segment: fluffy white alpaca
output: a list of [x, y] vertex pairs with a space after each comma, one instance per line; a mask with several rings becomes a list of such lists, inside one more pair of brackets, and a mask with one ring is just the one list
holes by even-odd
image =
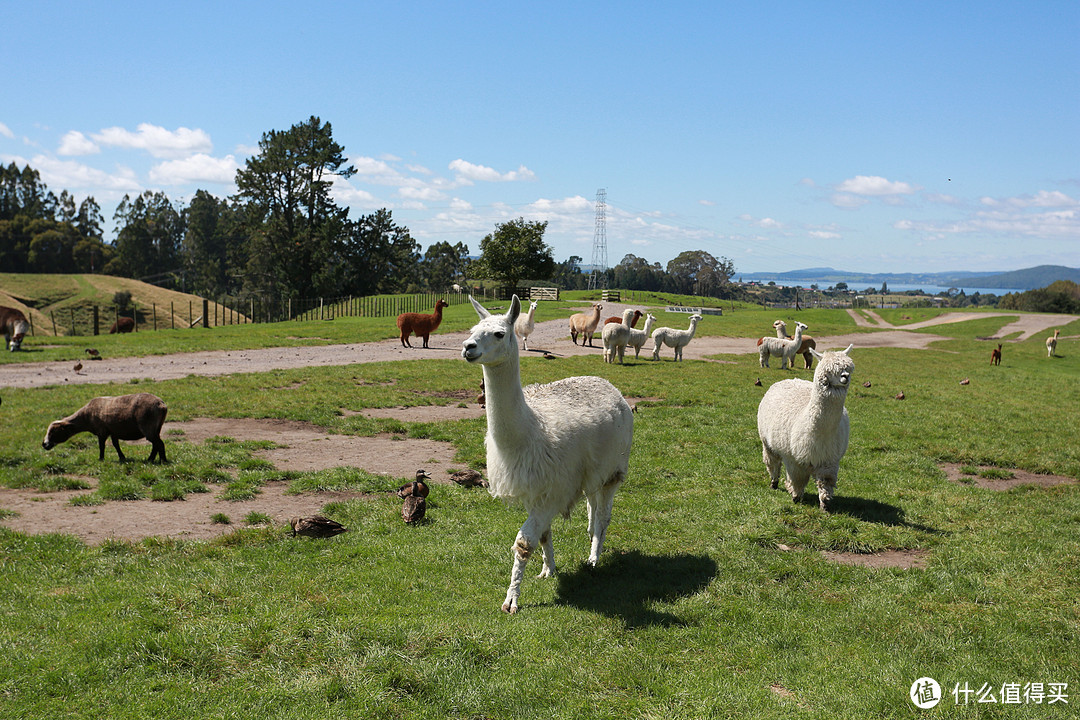
[[674, 361], [682, 361], [683, 349], [695, 335], [697, 325], [702, 316], [696, 313], [690, 316], [689, 329], [681, 330], [664, 327], [658, 328], [652, 332], [653, 350], [653, 360], [659, 360], [660, 349], [664, 345], [674, 348]]
[[794, 359], [801, 349], [803, 338], [803, 330], [807, 328], [805, 324], [797, 321], [795, 334], [792, 338], [783, 340], [783, 352], [781, 358], [781, 369], [789, 368], [794, 369]]
[[800, 322], [796, 322], [796, 332], [794, 337], [789, 339], [780, 333], [786, 333], [786, 325], [781, 321], [777, 321], [773, 324], [777, 331], [777, 338], [764, 337], [759, 340], [759, 360], [761, 368], [768, 368], [770, 355], [775, 355], [781, 357], [781, 368], [783, 369], [789, 366], [794, 370], [794, 357], [800, 350], [802, 343], [802, 332], [807, 326]]
[[635, 359], [638, 359], [640, 351], [645, 341], [649, 338], [652, 328], [656, 321], [656, 317], [652, 314], [648, 314], [644, 325], [642, 329], [631, 328], [628, 342], [628, 346], [633, 346], [635, 353]]
[[532, 333], [535, 328], [535, 311], [538, 305], [537, 301], [532, 301], [527, 314], [519, 317], [515, 324], [515, 332], [522, 340], [522, 349], [528, 350], [527, 342], [528, 336]]
[[486, 442], [489, 491], [493, 496], [522, 503], [529, 514], [513, 545], [514, 560], [511, 580], [502, 609], [510, 613], [517, 612], [520, 587], [527, 561], [537, 548], [542, 550], [543, 566], [540, 578], [555, 574], [551, 525], [556, 515], [567, 516], [582, 496], [586, 498], [589, 516], [588, 529], [591, 537], [590, 566], [597, 563], [610, 519], [614, 493], [626, 477], [633, 434], [633, 412], [618, 390], [605, 379], [594, 377], [572, 377], [542, 385], [521, 386], [518, 348], [513, 328], [520, 311], [520, 301], [514, 296], [506, 315], [493, 315], [472, 299], [480, 319], [463, 345], [462, 357], [468, 362], [482, 365], [485, 383], [487, 426]]
[[1053, 357], [1056, 351], [1057, 342], [1059, 337], [1060, 329], [1055, 329], [1053, 337], [1048, 337], [1045, 341], [1048, 353], [1048, 357]]
[[629, 324], [637, 311], [629, 308], [624, 311], [621, 323], [608, 323], [603, 326], [602, 333], [603, 354], [605, 362], [613, 363], [617, 354], [620, 365], [622, 365], [626, 347], [629, 342], [631, 329]]
[[834, 494], [840, 460], [847, 450], [850, 428], [848, 413], [844, 405], [854, 365], [848, 354], [852, 348], [850, 344], [843, 352], [813, 353], [819, 360], [812, 382], [800, 379], [786, 379], [773, 384], [764, 395], [758, 407], [757, 426], [763, 449], [763, 459], [768, 469], [773, 490], [777, 488], [782, 464], [786, 472], [786, 486], [794, 501], [799, 501], [810, 478], [814, 478], [818, 487], [819, 503], [822, 510], [828, 510]]

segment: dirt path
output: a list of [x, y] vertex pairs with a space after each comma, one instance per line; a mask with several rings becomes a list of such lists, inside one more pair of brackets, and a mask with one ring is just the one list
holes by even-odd
[[[134, 379], [168, 380], [191, 376], [210, 376], [284, 369], [417, 359], [426, 357], [457, 358], [467, 332], [432, 335], [429, 349], [401, 347], [397, 338], [376, 342], [303, 347], [199, 352], [146, 357], [108, 358], [98, 362], [84, 362], [81, 373], [75, 373], [71, 362], [7, 364], [0, 369], [0, 387], [33, 388], [59, 384], [124, 383]], [[929, 320], [899, 327], [891, 325], [871, 310], [849, 312], [858, 325], [865, 328], [877, 328], [879, 332], [816, 337], [819, 349], [842, 348], [852, 343], [861, 348], [878, 347], [925, 349], [933, 342], [948, 339], [942, 336], [910, 331], [936, 325], [989, 317], [1014, 316], [1018, 320], [1003, 327], [995, 339], [1021, 331], [1020, 341], [1049, 328], [1073, 322], [1077, 316], [1042, 314], [990, 313], [951, 313]], [[530, 353], [537, 355], [549, 352], [557, 356], [600, 355], [603, 349], [598, 337], [592, 347], [575, 345], [569, 340], [567, 320], [560, 319], [538, 323], [530, 341]], [[757, 352], [756, 338], [698, 337], [685, 349], [684, 357], [691, 360], [718, 354], [749, 354]], [[620, 314], [627, 305], [611, 304], [604, 308], [604, 316]], [[642, 359], [651, 359], [651, 340], [641, 354]], [[662, 359], [671, 360], [671, 349], [661, 351]]]

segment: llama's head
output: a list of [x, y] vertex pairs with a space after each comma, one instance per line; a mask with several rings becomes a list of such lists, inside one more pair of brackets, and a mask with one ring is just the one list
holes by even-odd
[[9, 345], [9, 350], [13, 352], [20, 349], [24, 336], [29, 330], [29, 324], [25, 321], [20, 320], [15, 323], [14, 324], [12, 335]]
[[814, 382], [819, 390], [843, 396], [846, 394], [854, 368], [854, 363], [849, 354], [854, 345], [849, 345], [844, 351], [820, 353], [813, 349], [809, 350], [819, 361], [814, 373]]
[[782, 320], [776, 320], [773, 324], [774, 329], [783, 328], [786, 330], [786, 322]]
[[449, 307], [449, 304], [441, 299], [437, 299], [435, 306], [435, 310], [437, 311], [442, 308]]
[[531, 301], [530, 306], [530, 310], [528, 311], [533, 312], [538, 306], [538, 302], [536, 301]]
[[803, 330], [807, 329], [807, 325], [799, 321], [796, 321], [796, 326], [797, 330]]
[[521, 312], [520, 299], [515, 295], [511, 299], [510, 307], [506, 314], [492, 314], [470, 296], [470, 300], [480, 318], [479, 322], [471, 329], [469, 338], [463, 342], [462, 356], [467, 362], [485, 365], [499, 365], [512, 357], [516, 359], [518, 355], [517, 343], [514, 331], [514, 325]]

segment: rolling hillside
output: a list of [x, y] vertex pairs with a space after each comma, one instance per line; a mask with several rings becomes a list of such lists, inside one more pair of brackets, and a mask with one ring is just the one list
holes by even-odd
[[[0, 305], [18, 308], [31, 320], [34, 335], [41, 336], [81, 334], [92, 333], [92, 307], [99, 307], [99, 332], [106, 333], [115, 319], [113, 297], [116, 292], [130, 291], [133, 305], [138, 313], [139, 327], [153, 326], [155, 311], [158, 327], [185, 327], [202, 315], [202, 297], [164, 289], [132, 279], [94, 274], [34, 274], [0, 273]], [[224, 317], [224, 309], [211, 301], [210, 312], [212, 317], [216, 309]]]

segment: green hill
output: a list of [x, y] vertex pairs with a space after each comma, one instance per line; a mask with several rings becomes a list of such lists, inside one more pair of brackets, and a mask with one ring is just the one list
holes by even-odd
[[1072, 268], [1056, 265], [1042, 265], [1008, 272], [998, 273], [986, 276], [969, 278], [965, 283], [976, 287], [1031, 290], [1046, 287], [1057, 280], [1067, 280], [1080, 283], [1080, 268]]
[[[0, 305], [18, 308], [31, 320], [35, 335], [56, 335], [89, 334], [92, 330], [93, 307], [99, 307], [100, 331], [106, 332], [115, 320], [114, 293], [125, 291], [131, 293], [131, 305], [137, 310], [139, 327], [152, 326], [156, 318], [158, 327], [187, 327], [191, 321], [201, 316], [203, 299], [198, 296], [165, 289], [129, 278], [92, 274], [40, 274], [0, 273]], [[210, 303], [210, 314], [215, 312], [216, 303]]]

